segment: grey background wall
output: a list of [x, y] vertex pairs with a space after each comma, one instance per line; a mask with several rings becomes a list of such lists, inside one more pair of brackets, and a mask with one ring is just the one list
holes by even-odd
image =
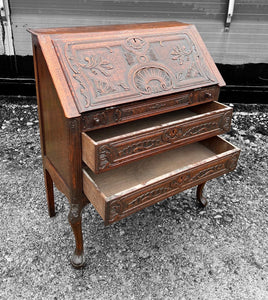
[[163, 20], [176, 20], [188, 23], [192, 23], [196, 25], [214, 59], [217, 63], [226, 64], [268, 63], [268, 0], [258, 0], [254, 1], [246, 0], [236, 0], [234, 10], [234, 14], [229, 32], [224, 32], [224, 23], [227, 11], [228, 1], [222, 0], [193, 1], [165, 0], [97, 0], [93, 1], [87, 0], [10, 0], [11, 17], [15, 50], [17, 55], [32, 55], [30, 34], [26, 32], [27, 28], [71, 26], [87, 25], [113, 24], [158, 21]]

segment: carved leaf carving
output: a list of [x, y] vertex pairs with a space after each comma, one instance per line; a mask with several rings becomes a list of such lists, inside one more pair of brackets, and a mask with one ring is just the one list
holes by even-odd
[[83, 68], [89, 69], [94, 75], [98, 75], [98, 71], [107, 77], [111, 75], [109, 72], [109, 71], [113, 69], [113, 65], [110, 63], [105, 59], [104, 59], [100, 56], [94, 55], [90, 55], [92, 56], [86, 57], [83, 59], [88, 63], [84, 64], [79, 63], [81, 64], [79, 65]]
[[187, 137], [199, 134], [213, 130], [218, 128], [218, 123], [216, 121], [212, 121], [210, 122], [204, 123], [199, 125], [188, 128], [184, 131], [182, 136], [185, 137]]
[[116, 89], [110, 85], [111, 84], [105, 81], [97, 80], [95, 81], [93, 82], [95, 82], [95, 86], [98, 94], [101, 95], [109, 94], [110, 93], [115, 91]]
[[123, 211], [123, 207], [121, 203], [119, 202], [113, 202], [110, 207], [110, 215], [111, 217], [115, 217], [116, 215], [120, 215], [122, 212]]

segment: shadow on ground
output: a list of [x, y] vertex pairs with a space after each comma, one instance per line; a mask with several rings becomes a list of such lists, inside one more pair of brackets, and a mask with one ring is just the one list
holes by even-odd
[[103, 222], [92, 206], [87, 206], [83, 215], [83, 227], [87, 265], [83, 270], [76, 270], [71, 267], [69, 261], [74, 245], [74, 240], [67, 218], [69, 208], [67, 199], [59, 192], [55, 193], [57, 215], [53, 218], [48, 218], [43, 178], [36, 104], [25, 101], [20, 102], [2, 98], [0, 102], [1, 113], [0, 124], [0, 133], [1, 147], [0, 151], [1, 197], [0, 276], [1, 280], [0, 299], [176, 299], [187, 300], [202, 299], [206, 300], [225, 299], [268, 299], [268, 205], [267, 126], [268, 107], [264, 105], [234, 106], [233, 130], [224, 137], [242, 149], [237, 170], [231, 173], [209, 182], [207, 188], [208, 208], [202, 209], [195, 203], [195, 189], [180, 193], [108, 227], [104, 227]]

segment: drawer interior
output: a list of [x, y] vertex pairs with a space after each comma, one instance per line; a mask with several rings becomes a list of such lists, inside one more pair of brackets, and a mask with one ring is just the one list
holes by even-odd
[[198, 163], [204, 163], [204, 160], [212, 159], [219, 155], [235, 148], [235, 147], [219, 137], [214, 137], [204, 141], [184, 146], [134, 162], [128, 164], [101, 174], [94, 174], [89, 168], [85, 166], [86, 173], [90, 176], [97, 186], [106, 197], [116, 196], [116, 194], [124, 194], [134, 188], [137, 189], [143, 186], [154, 182], [167, 176], [171, 176], [173, 171], [183, 170], [188, 168], [190, 165]]
[[91, 139], [97, 143], [104, 140], [109, 139], [115, 138], [118, 136], [126, 135], [130, 135], [137, 131], [146, 130], [150, 130], [154, 127], [161, 127], [162, 124], [168, 125], [178, 121], [196, 117], [204, 114], [208, 114], [215, 111], [227, 108], [226, 106], [220, 103], [216, 102], [208, 102], [210, 103], [203, 104], [196, 106], [158, 115], [151, 117], [130, 122], [118, 125], [92, 131], [86, 133]]

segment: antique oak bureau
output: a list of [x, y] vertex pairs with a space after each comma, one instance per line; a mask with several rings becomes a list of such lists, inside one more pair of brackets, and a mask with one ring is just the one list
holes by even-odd
[[49, 215], [55, 215], [53, 188], [53, 184], [66, 195], [70, 203], [70, 209], [68, 218], [74, 234], [76, 245], [72, 260], [73, 267], [81, 267], [84, 263], [83, 242], [81, 221], [83, 209], [90, 201], [107, 225], [119, 220], [141, 209], [186, 189], [197, 186], [197, 198], [202, 205], [207, 205], [202, 193], [205, 182], [235, 169], [240, 150], [216, 135], [229, 131], [233, 109], [217, 102], [220, 88], [224, 82], [195, 27], [191, 25], [177, 22], [160, 22], [158, 23], [87, 27], [41, 29], [29, 29], [32, 34], [43, 164]]

